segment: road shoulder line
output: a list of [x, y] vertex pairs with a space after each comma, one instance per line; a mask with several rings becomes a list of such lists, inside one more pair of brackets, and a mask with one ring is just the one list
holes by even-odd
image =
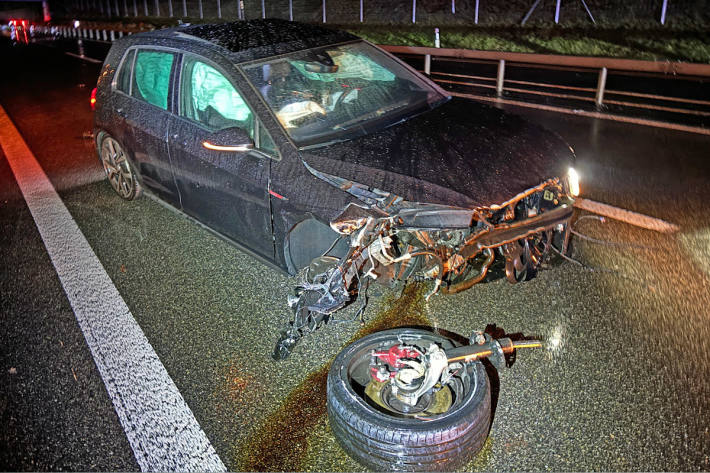
[[121, 296], [31, 151], [1, 105], [0, 107], [0, 142], [19, 187], [28, 206], [102, 378], [138, 463], [143, 471], [226, 471], [225, 467]]

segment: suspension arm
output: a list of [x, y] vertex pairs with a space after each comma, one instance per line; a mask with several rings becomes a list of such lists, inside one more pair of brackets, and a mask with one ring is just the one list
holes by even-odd
[[542, 342], [537, 340], [529, 340], [513, 341], [509, 338], [492, 339], [480, 344], [467, 345], [450, 349], [445, 351], [448, 363], [452, 363], [459, 362], [464, 363], [474, 361], [483, 358], [499, 356], [505, 354], [509, 354], [520, 348], [535, 348], [542, 347]]

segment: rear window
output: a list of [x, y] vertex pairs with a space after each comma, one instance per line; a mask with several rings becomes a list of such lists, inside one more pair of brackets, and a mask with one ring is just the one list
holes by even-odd
[[171, 72], [175, 56], [171, 53], [159, 51], [138, 51], [135, 62], [131, 95], [163, 109], [167, 109], [167, 103]]

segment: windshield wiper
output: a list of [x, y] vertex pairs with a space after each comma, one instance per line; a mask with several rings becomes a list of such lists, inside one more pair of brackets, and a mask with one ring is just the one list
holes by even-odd
[[347, 130], [351, 128], [355, 125], [364, 121], [367, 121], [374, 118], [379, 118], [395, 110], [400, 109], [410, 104], [407, 102], [401, 102], [393, 106], [385, 106], [378, 109], [368, 114], [352, 119], [340, 124], [338, 124], [332, 127], [332, 130], [336, 130], [341, 131]]

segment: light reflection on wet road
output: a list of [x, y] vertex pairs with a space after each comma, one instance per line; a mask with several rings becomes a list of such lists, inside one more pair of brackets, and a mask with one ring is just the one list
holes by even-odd
[[[81, 135], [92, 123], [87, 101], [91, 86], [78, 88], [97, 68], [44, 50], [10, 55], [17, 74], [2, 79], [0, 100], [40, 161], [225, 464], [232, 470], [355, 470], [362, 469], [342, 452], [332, 437], [324, 411], [324, 372], [339, 348], [366, 332], [402, 324], [427, 325], [463, 335], [493, 324], [500, 330], [543, 338], [548, 349], [521, 352], [512, 368], [500, 373], [495, 414], [489, 442], [469, 470], [710, 470], [710, 254], [708, 202], [710, 195], [710, 137], [529, 110], [513, 110], [560, 133], [577, 150], [584, 196], [681, 224], [679, 235], [660, 235], [613, 221], [580, 220], [577, 229], [590, 237], [640, 246], [602, 245], [576, 238], [573, 254], [590, 268], [557, 262], [530, 282], [513, 286], [499, 279], [455, 296], [438, 296], [425, 303], [414, 286], [398, 301], [391, 291], [372, 299], [363, 328], [356, 324], [333, 324], [305, 340], [290, 359], [277, 364], [269, 358], [273, 342], [287, 315], [285, 299], [294, 280], [276, 273], [151, 200], [126, 203], [114, 196], [107, 182], [94, 182], [101, 168]], [[10, 328], [2, 354], [0, 411], [4, 419], [2, 432], [0, 464], [5, 469], [90, 469], [95, 462], [91, 455], [102, 456], [99, 469], [135, 469], [125, 441], [108, 420], [91, 424], [91, 416], [107, 410], [90, 363], [81, 364], [80, 382], [63, 382], [64, 372], [46, 372], [58, 382], [46, 385], [7, 371], [14, 366], [22, 376], [54, 354], [42, 344], [29, 354], [18, 348], [29, 339], [27, 320], [36, 313], [20, 295], [24, 285], [39, 284], [61, 302], [62, 291], [42, 278], [27, 280], [41, 262], [23, 252], [40, 248], [21, 201], [3, 170], [0, 189], [2, 225], [2, 308]], [[45, 428], [42, 419], [59, 417], [55, 414], [88, 388], [85, 425], [70, 417]], [[105, 439], [94, 451], [82, 437]], [[80, 343], [71, 347], [73, 359], [84, 359]], [[51, 325], [40, 329], [47, 340], [57, 336]], [[77, 328], [67, 324], [60, 329], [75, 337]], [[40, 450], [33, 444], [41, 440], [47, 446]], [[42, 403], [49, 396], [59, 401]]]

